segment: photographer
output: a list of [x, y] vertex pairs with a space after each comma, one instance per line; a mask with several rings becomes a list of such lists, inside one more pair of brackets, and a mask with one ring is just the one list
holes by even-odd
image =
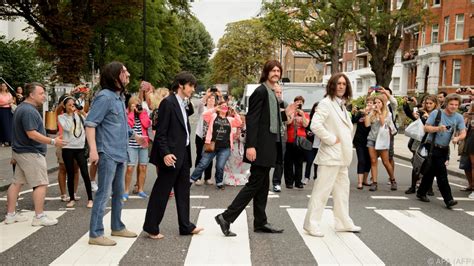
[[128, 124], [136, 134], [145, 138], [145, 146], [139, 145], [135, 139], [129, 139], [129, 143], [127, 151], [128, 155], [128, 160], [125, 178], [125, 184], [124, 193], [122, 196], [122, 200], [124, 201], [128, 200], [129, 192], [129, 188], [131, 184], [131, 179], [136, 165], [138, 164], [137, 179], [138, 187], [135, 188], [137, 194], [142, 198], [147, 198], [148, 196], [143, 190], [145, 181], [148, 159], [148, 129], [151, 125], [151, 121], [147, 113], [139, 102], [139, 98], [134, 96], [129, 100], [127, 112], [128, 120]]
[[286, 151], [284, 161], [284, 172], [285, 184], [288, 189], [292, 189], [294, 186], [298, 188], [303, 188], [302, 177], [302, 172], [304, 156], [304, 151], [298, 147], [296, 142], [297, 136], [306, 138], [306, 128], [309, 123], [309, 114], [304, 112], [302, 109], [304, 103], [304, 99], [301, 95], [294, 98], [294, 103], [297, 107], [296, 111], [288, 117], [287, 126], [287, 140]]

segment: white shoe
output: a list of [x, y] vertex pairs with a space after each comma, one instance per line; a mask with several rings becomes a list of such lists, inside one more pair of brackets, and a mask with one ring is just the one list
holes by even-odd
[[303, 184], [306, 185], [309, 183], [309, 178], [304, 178], [302, 181]]
[[361, 227], [359, 226], [355, 226], [354, 224], [354, 226], [347, 228], [335, 228], [335, 231], [340, 232], [359, 232], [361, 231]]
[[204, 181], [201, 179], [198, 180], [193, 183], [197, 186], [200, 186], [204, 184]]
[[58, 222], [58, 220], [54, 218], [51, 218], [46, 215], [44, 215], [40, 218], [37, 218], [36, 215], [33, 217], [32, 226], [49, 226], [56, 225]]
[[70, 198], [65, 194], [64, 194], [60, 196], [61, 201], [64, 202], [69, 202], [70, 200]]
[[322, 231], [318, 230], [311, 230], [304, 228], [304, 229], [307, 233], [308, 234], [312, 236], [319, 237], [324, 237], [324, 233]]
[[205, 183], [207, 185], [214, 185], [214, 182], [213, 181], [209, 179], [210, 180], [206, 180]]
[[474, 199], [474, 192], [470, 192], [472, 193], [468, 195], [469, 200], [470, 199]]
[[92, 192], [96, 192], [98, 190], [98, 186], [96, 181], [91, 181], [91, 188]]
[[5, 219], [4, 223], [7, 224], [11, 224], [17, 222], [23, 222], [28, 220], [28, 218], [27, 217], [20, 214], [21, 213], [16, 213], [13, 215], [8, 215], [8, 213], [5, 217]]

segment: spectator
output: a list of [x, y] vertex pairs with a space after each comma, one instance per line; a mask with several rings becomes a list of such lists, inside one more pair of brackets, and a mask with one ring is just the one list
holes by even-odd
[[374, 108], [368, 113], [367, 117], [364, 122], [366, 127], [372, 127], [367, 138], [367, 145], [369, 152], [371, 161], [372, 183], [369, 191], [376, 191], [378, 187], [378, 157], [380, 156], [389, 176], [391, 184], [391, 190], [397, 190], [397, 185], [394, 177], [393, 168], [389, 160], [389, 149], [376, 150], [376, 142], [379, 132], [380, 128], [386, 127], [390, 128], [389, 124], [394, 122], [390, 118], [390, 114], [385, 106], [386, 102], [384, 97], [380, 95], [374, 97]]
[[0, 86], [0, 143], [2, 147], [11, 145], [12, 137], [12, 128], [13, 124], [12, 123], [13, 119], [12, 106], [15, 102], [14, 98], [8, 90], [6, 83], [1, 83]]
[[123, 201], [127, 201], [129, 196], [129, 189], [134, 169], [138, 163], [137, 180], [137, 186], [135, 189], [139, 197], [146, 198], [149, 196], [144, 192], [144, 187], [147, 168], [148, 160], [148, 129], [150, 126], [151, 122], [147, 112], [143, 108], [139, 102], [139, 97], [131, 97], [128, 104], [127, 117], [128, 115], [128, 124], [132, 129], [136, 135], [145, 137], [145, 145], [139, 145], [135, 139], [129, 139], [128, 147], [127, 151], [128, 155], [128, 160], [125, 178], [125, 189], [122, 198]]
[[282, 118], [283, 125], [282, 123], [282, 141], [278, 143], [280, 145], [277, 147], [280, 151], [282, 156], [281, 157], [282, 160], [277, 160], [276, 163], [273, 174], [272, 182], [273, 186], [273, 192], [281, 192], [281, 182], [283, 174], [284, 168], [284, 160], [286, 151], [287, 133], [287, 129], [286, 125], [287, 117], [285, 113], [285, 109], [289, 105], [283, 100], [282, 95], [282, 88], [277, 82], [274, 86], [274, 92], [277, 99], [280, 110], [280, 115]]
[[370, 126], [366, 127], [365, 122], [367, 116], [373, 108], [374, 101], [374, 97], [371, 96], [366, 98], [366, 106], [361, 110], [355, 107], [353, 111], [352, 122], [353, 124], [357, 124], [357, 128], [353, 140], [353, 144], [356, 150], [357, 160], [358, 160], [357, 167], [358, 182], [357, 189], [363, 189], [363, 186], [370, 186], [367, 179], [371, 168], [371, 161], [367, 144], [367, 138], [371, 130]]
[[[206, 93], [197, 106], [198, 113], [199, 119], [197, 123], [196, 130], [195, 142], [196, 150], [196, 154], [195, 167], [197, 167], [202, 158], [203, 152], [203, 148], [205, 140], [205, 133], [206, 135], [209, 127], [208, 122], [204, 121], [203, 117], [203, 113], [208, 110], [215, 108], [215, 105], [217, 96], [215, 92], [211, 92], [211, 89], [207, 89]], [[212, 175], [212, 169], [213, 163], [212, 159], [204, 172], [204, 182], [208, 185], [212, 185], [213, 183], [211, 179]], [[199, 176], [197, 180], [195, 181], [195, 185], [199, 186], [203, 184], [202, 177], [203, 176]]]
[[16, 91], [16, 104], [19, 105], [24, 99], [23, 92], [23, 88], [19, 86], [18, 88], [17, 86], [15, 93]]
[[47, 216], [44, 212], [44, 201], [47, 189], [49, 183], [47, 169], [47, 164], [45, 156], [47, 150], [46, 143], [57, 146], [62, 146], [66, 143], [59, 137], [53, 139], [46, 136], [46, 132], [43, 123], [42, 118], [37, 108], [45, 102], [46, 96], [44, 86], [39, 83], [33, 82], [25, 86], [25, 99], [16, 110], [13, 119], [14, 123], [13, 129], [12, 158], [16, 163], [16, 169], [13, 180], [7, 192], [7, 214], [5, 218], [5, 224], [9, 224], [17, 222], [22, 222], [29, 219], [15, 212], [18, 195], [24, 183], [28, 183], [33, 189], [33, 195], [32, 195], [35, 212], [31, 226], [49, 226], [57, 224], [58, 220]]
[[213, 109], [209, 109], [203, 113], [203, 120], [207, 122], [209, 126], [206, 135], [204, 143], [214, 145], [214, 149], [210, 151], [205, 150], [199, 163], [191, 175], [191, 182], [198, 180], [211, 161], [216, 157], [216, 172], [215, 176], [217, 188], [222, 190], [225, 188], [223, 179], [224, 167], [228, 159], [233, 148], [234, 131], [231, 129], [239, 127], [242, 123], [239, 114], [236, 113], [235, 110], [228, 107], [227, 102], [222, 101]]
[[[464, 170], [468, 183], [467, 187], [463, 188], [461, 191], [473, 192], [474, 188], [473, 170], [474, 160], [474, 131], [473, 133], [474, 125], [474, 101], [472, 101], [468, 112], [464, 113], [465, 123], [468, 129], [462, 150], [460, 151], [461, 155], [460, 160], [460, 169]], [[469, 198], [474, 198], [474, 193], [469, 194]]]
[[445, 104], [445, 99], [447, 95], [447, 93], [443, 91], [437, 94], [437, 98], [439, 103], [440, 108], [443, 109], [446, 107]]
[[244, 114], [241, 113], [240, 116], [242, 123], [238, 128], [232, 128], [233, 132], [235, 130], [233, 141], [234, 142], [230, 157], [228, 159], [226, 164], [224, 168], [224, 183], [227, 185], [238, 186], [246, 184], [250, 173], [248, 165], [243, 162], [245, 139], [246, 135], [245, 118]]
[[87, 140], [89, 145], [90, 151], [89, 159], [92, 164], [98, 164], [98, 191], [96, 192], [94, 204], [91, 214], [91, 218], [89, 236], [89, 244], [93, 245], [110, 246], [116, 245], [116, 242], [104, 236], [103, 218], [108, 200], [112, 195], [112, 219], [111, 223], [112, 231], [112, 236], [125, 237], [138, 237], [136, 233], [127, 230], [120, 217], [123, 204], [121, 201], [121, 196], [124, 190], [124, 169], [127, 158], [127, 149], [128, 139], [133, 135], [139, 144], [145, 144], [145, 139], [135, 134], [128, 125], [126, 119], [126, 112], [123, 97], [125, 87], [129, 82], [129, 73], [124, 65], [119, 62], [112, 62], [103, 67], [101, 72], [100, 81], [101, 89], [95, 98], [92, 104], [91, 109], [85, 123]]
[[[432, 185], [434, 177], [436, 176], [437, 183], [447, 208], [450, 208], [458, 203], [453, 198], [448, 180], [446, 165], [446, 161], [448, 161], [449, 151], [449, 144], [451, 140], [455, 144], [466, 137], [466, 131], [462, 115], [458, 114], [457, 111], [461, 102], [460, 96], [456, 94], [450, 94], [445, 98], [446, 108], [443, 110], [436, 110], [431, 113], [425, 125], [425, 132], [430, 133], [427, 138], [427, 142], [424, 147], [429, 151], [432, 147], [431, 166], [424, 175], [417, 193], [417, 198], [424, 202], [428, 202], [430, 201], [426, 196], [427, 191]], [[435, 120], [438, 112], [441, 112], [441, 119], [439, 125], [434, 126]], [[435, 143], [430, 142], [433, 140], [433, 133], [436, 133]], [[458, 132], [458, 136], [453, 136], [454, 132]]]
[[87, 165], [87, 160], [85, 154], [85, 136], [84, 119], [81, 114], [77, 113], [75, 101], [74, 97], [66, 97], [62, 102], [66, 112], [58, 117], [59, 123], [63, 129], [63, 137], [67, 144], [62, 149], [62, 155], [67, 174], [67, 182], [70, 199], [66, 207], [70, 208], [74, 207], [76, 203], [74, 186], [75, 186], [74, 178], [75, 176], [74, 165], [75, 161], [79, 167], [85, 185], [88, 198], [87, 208], [92, 208], [93, 204], [91, 185]]
[[304, 151], [305, 155], [306, 164], [305, 171], [305, 177], [302, 182], [305, 185], [309, 182], [310, 178], [311, 170], [311, 166], [315, 167], [314, 168], [314, 171], [313, 180], [316, 180], [317, 176], [317, 171], [318, 165], [314, 163], [314, 160], [317, 155], [318, 149], [319, 149], [321, 140], [316, 136], [314, 134], [310, 129], [311, 125], [311, 121], [313, 117], [316, 112], [319, 102], [315, 102], [311, 110], [309, 117], [309, 122], [307, 128], [306, 126], [306, 131], [307, 139], [313, 144], [312, 149], [313, 150], [308, 151]]
[[287, 137], [286, 151], [284, 161], [284, 175], [286, 188], [290, 189], [294, 186], [298, 188], [303, 188], [302, 177], [302, 172], [304, 156], [304, 151], [296, 145], [296, 136], [306, 138], [306, 128], [309, 124], [309, 115], [302, 110], [302, 106], [304, 103], [304, 99], [301, 95], [294, 98], [294, 103], [297, 107], [296, 111], [288, 117], [287, 126]]

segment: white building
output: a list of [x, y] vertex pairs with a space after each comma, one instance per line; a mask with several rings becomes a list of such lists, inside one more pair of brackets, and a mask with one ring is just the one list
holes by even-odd
[[13, 39], [18, 40], [25, 40], [23, 39], [33, 40], [35, 37], [35, 35], [26, 22], [23, 18], [19, 18], [12, 21], [6, 20], [0, 20], [0, 35], [4, 35], [8, 41]]

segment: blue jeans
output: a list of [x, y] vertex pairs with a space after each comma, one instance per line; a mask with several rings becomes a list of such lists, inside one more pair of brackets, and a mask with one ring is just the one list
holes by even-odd
[[124, 178], [125, 162], [119, 162], [115, 161], [107, 155], [103, 153], [99, 153], [98, 172], [98, 189], [96, 193], [91, 214], [90, 229], [89, 235], [94, 238], [104, 235], [103, 219], [108, 200], [112, 194], [112, 208], [111, 213], [112, 217], [111, 222], [111, 229], [114, 231], [119, 231], [124, 229], [125, 227], [121, 220], [121, 215], [123, 204], [121, 200], [121, 196], [124, 190]]
[[230, 155], [230, 148], [218, 148], [213, 152], [209, 153], [207, 152], [203, 152], [202, 157], [199, 163], [196, 167], [191, 175], [191, 179], [195, 181], [200, 178], [207, 167], [212, 161], [216, 156], [216, 174], [215, 172], [216, 185], [223, 185], [223, 179], [224, 167]]

